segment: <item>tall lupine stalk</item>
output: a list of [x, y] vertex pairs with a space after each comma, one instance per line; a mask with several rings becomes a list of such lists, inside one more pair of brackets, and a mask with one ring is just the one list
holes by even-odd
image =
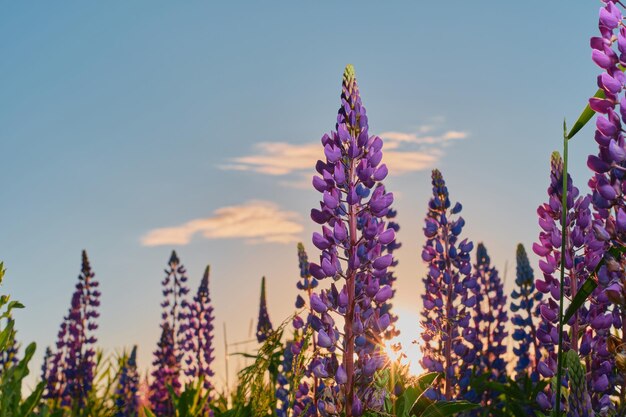
[[[389, 285], [381, 285], [380, 280], [385, 278], [394, 259], [391, 254], [383, 255], [383, 246], [392, 243], [395, 238], [395, 231], [387, 226], [384, 220], [393, 201], [393, 194], [387, 193], [380, 181], [387, 176], [387, 166], [381, 163], [383, 141], [378, 137], [368, 135], [368, 121], [365, 109], [362, 105], [353, 67], [348, 65], [344, 73], [340, 108], [337, 119], [336, 130], [321, 137], [326, 160], [317, 162], [316, 169], [319, 175], [313, 177], [313, 186], [323, 195], [320, 208], [311, 210], [311, 218], [322, 227], [322, 233], [313, 233], [313, 244], [322, 251], [319, 264], [309, 263], [311, 274], [318, 279], [332, 278], [334, 282], [326, 289], [311, 295], [310, 303], [316, 315], [311, 318], [311, 324], [316, 334], [318, 353], [313, 373], [324, 382], [325, 388], [317, 403], [318, 411], [323, 414], [345, 413], [345, 417], [360, 416], [367, 410], [381, 410], [385, 393], [376, 391], [372, 385], [373, 374], [384, 365], [385, 360], [381, 337], [392, 321], [388, 313], [381, 314], [380, 309], [394, 293]], [[335, 358], [341, 352], [341, 365]], [[341, 320], [337, 326], [334, 316]]]
[[[508, 321], [508, 313], [506, 308], [507, 300], [503, 287], [503, 283], [499, 276], [497, 269], [491, 265], [490, 258], [484, 245], [479, 242], [476, 252], [476, 261], [474, 272], [480, 291], [477, 295], [476, 313], [474, 318], [480, 350], [476, 358], [478, 367], [477, 373], [489, 375], [490, 380], [506, 382], [506, 363], [505, 358], [507, 350], [507, 336], [506, 325]], [[483, 404], [490, 400], [486, 393], [483, 397]]]
[[183, 359], [185, 353], [184, 349], [187, 343], [188, 315], [189, 304], [186, 298], [189, 290], [186, 284], [187, 280], [186, 271], [174, 250], [169, 260], [169, 269], [165, 269], [165, 277], [162, 282], [164, 299], [161, 305], [163, 309], [161, 327], [162, 331], [153, 362], [155, 368], [152, 373], [153, 379], [150, 388], [150, 400], [154, 409], [158, 416], [163, 416], [170, 412], [172, 406], [168, 386], [172, 387], [175, 392], [179, 391], [181, 386], [180, 377], [181, 368], [180, 363]]
[[273, 327], [269, 317], [267, 306], [266, 295], [266, 281], [265, 277], [262, 277], [261, 284], [261, 289], [259, 307], [259, 312], [257, 324], [256, 337], [258, 342], [261, 343], [265, 341], [273, 330]]
[[[605, 258], [606, 262], [599, 270], [598, 281], [617, 308], [613, 310], [613, 325], [621, 330], [622, 344], [626, 342], [626, 257], [623, 252], [626, 242], [626, 201], [624, 194], [626, 187], [626, 142], [622, 123], [626, 118], [626, 97], [624, 93], [626, 78], [620, 67], [626, 66], [626, 28], [623, 22], [623, 15], [616, 4], [623, 4], [613, 0], [604, 0], [599, 15], [599, 26], [600, 36], [591, 38], [592, 59], [603, 71], [598, 77], [598, 85], [604, 97], [594, 97], [589, 100], [590, 107], [597, 113], [595, 139], [599, 146], [599, 153], [588, 157], [588, 166], [596, 173], [588, 183], [593, 191], [592, 202], [595, 212], [594, 230], [597, 238], [605, 243], [607, 251], [613, 248], [618, 249], [617, 253], [607, 253]], [[623, 404], [626, 400], [626, 382], [623, 375], [619, 375], [615, 383], [621, 387], [620, 399]]]
[[[539, 265], [543, 273], [543, 279], [537, 280], [537, 289], [548, 296], [540, 304], [542, 321], [537, 332], [537, 338], [547, 353], [538, 364], [537, 368], [542, 377], [550, 378], [554, 376], [557, 369], [558, 323], [558, 313], [561, 291], [566, 298], [573, 299], [586, 280], [591, 274], [602, 257], [604, 244], [595, 238], [590, 207], [591, 196], [580, 196], [569, 175], [567, 179], [567, 206], [565, 210], [565, 248], [562, 248], [563, 229], [560, 223], [564, 213], [562, 204], [563, 164], [560, 154], [554, 152], [551, 159], [550, 185], [548, 191], [549, 201], [538, 208], [539, 224], [542, 230], [539, 236], [539, 242], [533, 246], [535, 253], [541, 257]], [[608, 301], [603, 289], [598, 287], [587, 304], [578, 309], [568, 323], [569, 329], [562, 334], [562, 349], [575, 351], [587, 364], [590, 369], [587, 380], [588, 390], [592, 395], [594, 407], [598, 412], [610, 403], [609, 395], [612, 390], [608, 382], [613, 370], [608, 366], [610, 358], [606, 349], [606, 342], [614, 319], [607, 308]], [[565, 251], [565, 271], [562, 291], [557, 274], [561, 268], [561, 250]], [[551, 393], [547, 395], [541, 392], [539, 400], [544, 406], [552, 404], [555, 400], [547, 398]]]
[[202, 378], [204, 387], [207, 391], [212, 389], [211, 378], [214, 374], [211, 365], [214, 359], [213, 334], [214, 327], [213, 323], [214, 319], [209, 290], [209, 282], [210, 266], [207, 265], [197, 293], [190, 305], [186, 343], [185, 349], [187, 354], [186, 362], [187, 366], [185, 371], [188, 377], [197, 379]]
[[514, 331], [512, 337], [518, 344], [512, 348], [517, 360], [514, 370], [518, 379], [525, 375], [529, 376], [533, 382], [537, 382], [539, 378], [537, 368], [541, 355], [537, 339], [537, 327], [540, 315], [538, 303], [544, 295], [536, 290], [534, 274], [524, 247], [521, 243], [517, 245], [516, 258], [516, 287], [511, 294], [511, 298], [517, 302], [511, 301], [510, 310], [515, 313], [511, 321], [514, 326]]
[[179, 379], [180, 375], [180, 365], [178, 356], [175, 349], [174, 332], [167, 321], [163, 324], [161, 337], [154, 355], [155, 358], [152, 364], [155, 368], [152, 373], [153, 380], [150, 386], [150, 393], [149, 398], [152, 409], [156, 416], [161, 417], [168, 417], [173, 416], [173, 403], [169, 391], [169, 387], [176, 392], [180, 390], [181, 384]]
[[83, 407], [93, 385], [95, 365], [95, 352], [94, 347], [97, 340], [94, 333], [98, 327], [96, 320], [99, 316], [97, 309], [100, 305], [98, 288], [99, 284], [91, 268], [86, 252], [83, 250], [81, 273], [72, 296], [70, 309], [61, 326], [58, 336], [55, 353], [51, 356], [47, 366], [45, 378], [47, 382], [45, 397], [54, 401], [59, 401], [62, 406]]
[[[283, 356], [282, 375], [285, 376], [291, 372], [293, 377], [295, 371], [292, 366], [296, 357], [299, 361], [306, 361], [306, 356], [318, 349], [314, 337], [310, 342], [306, 340], [312, 321], [317, 320], [315, 313], [310, 304], [305, 301], [310, 299], [313, 290], [318, 287], [319, 283], [317, 279], [310, 274], [308, 256], [302, 243], [298, 243], [297, 249], [300, 278], [295, 286], [304, 293], [305, 297], [299, 294], [296, 299], [295, 306], [299, 310], [304, 309], [305, 320], [300, 314], [296, 314], [293, 320], [294, 340], [286, 344]], [[317, 415], [317, 402], [318, 380], [311, 370], [318, 363], [314, 361], [305, 365], [303, 370], [297, 370], [301, 375], [300, 381], [293, 380], [294, 387], [289, 387], [284, 378], [278, 381], [280, 385], [277, 391], [277, 398], [281, 401], [276, 413], [281, 417], [285, 417], [288, 411], [289, 403], [287, 388], [291, 388], [294, 393], [293, 408], [293, 416], [297, 417], [302, 415], [309, 417]]]
[[462, 210], [461, 203], [456, 203], [452, 209], [446, 185], [440, 171], [435, 169], [432, 173], [433, 196], [430, 200], [424, 228], [426, 239], [421, 256], [428, 266], [428, 272], [423, 281], [427, 290], [422, 296], [423, 304], [422, 317], [423, 337], [421, 366], [428, 371], [444, 373], [444, 378], [426, 393], [431, 398], [451, 400], [457, 398], [466, 392], [476, 355], [477, 334], [475, 328], [470, 324], [471, 314], [478, 302], [474, 291], [479, 285], [476, 277], [471, 275], [470, 253], [474, 245], [466, 239], [458, 241], [465, 223], [462, 217], [452, 218]]
[[116, 417], [134, 417], [138, 415], [139, 405], [139, 399], [138, 395], [139, 387], [139, 378], [136, 359], [137, 350], [137, 346], [133, 346], [130, 356], [124, 356], [121, 361], [121, 368], [115, 395]]

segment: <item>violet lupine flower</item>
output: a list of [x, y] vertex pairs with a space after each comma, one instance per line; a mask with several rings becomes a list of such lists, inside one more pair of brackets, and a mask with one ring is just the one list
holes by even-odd
[[511, 301], [510, 308], [514, 315], [511, 321], [514, 326], [512, 338], [518, 344], [512, 348], [517, 360], [515, 367], [516, 378], [519, 379], [523, 376], [529, 376], [533, 382], [537, 382], [539, 378], [537, 367], [541, 354], [536, 337], [539, 318], [539, 302], [544, 295], [540, 292], [536, 291], [534, 274], [524, 247], [521, 243], [517, 245], [516, 260], [516, 287], [511, 294], [511, 298], [518, 301]]
[[123, 358], [122, 367], [118, 381], [118, 385], [116, 389], [116, 395], [115, 402], [117, 411], [115, 417], [134, 417], [138, 415], [139, 403], [138, 393], [139, 387], [139, 377], [137, 369], [136, 355], [138, 346], [134, 345], [130, 355], [131, 356]]
[[[490, 380], [502, 382], [506, 382], [506, 363], [505, 358], [507, 350], [507, 340], [508, 333], [505, 327], [508, 320], [508, 315], [506, 307], [507, 299], [503, 287], [503, 283], [499, 276], [497, 269], [491, 265], [490, 258], [484, 245], [479, 242], [476, 252], [476, 261], [474, 272], [480, 290], [477, 295], [476, 312], [474, 317], [480, 349], [477, 358], [477, 373], [490, 375]], [[483, 397], [484, 404], [492, 398]]]
[[[544, 278], [536, 281], [538, 291], [548, 296], [540, 303], [541, 321], [536, 337], [548, 354], [538, 363], [537, 370], [544, 378], [550, 378], [556, 373], [558, 337], [558, 315], [560, 295], [562, 290], [567, 299], [573, 299], [579, 289], [595, 269], [603, 254], [604, 244], [596, 239], [590, 206], [591, 196], [580, 196], [569, 175], [567, 179], [567, 187], [565, 267], [565, 276], [564, 285], [561, 290], [559, 274], [561, 266], [562, 235], [561, 218], [563, 212], [562, 199], [563, 162], [558, 152], [554, 152], [551, 159], [550, 185], [548, 189], [549, 201], [538, 208], [539, 224], [542, 230], [539, 236], [539, 242], [533, 245], [534, 252], [541, 257], [539, 264]], [[600, 287], [592, 295], [589, 302], [581, 307], [567, 324], [569, 329], [563, 331], [563, 350], [574, 350], [581, 358], [586, 358], [591, 367], [587, 383], [594, 407], [598, 412], [605, 405], [612, 390], [607, 383], [612, 374], [612, 367], [606, 347], [606, 341], [614, 320], [608, 309], [608, 298]], [[547, 392], [548, 398], [553, 395]]]
[[[300, 315], [296, 314], [293, 321], [294, 333], [294, 339], [286, 346], [283, 356], [285, 361], [289, 361], [289, 365], [284, 362], [282, 367], [283, 371], [282, 375], [286, 376], [292, 369], [293, 358], [309, 354], [309, 351], [302, 351], [305, 336], [312, 321], [318, 320], [310, 304], [305, 300], [310, 300], [313, 290], [318, 287], [319, 283], [317, 279], [311, 275], [309, 265], [308, 257], [303, 244], [298, 242], [297, 248], [300, 278], [297, 283], [297, 288], [305, 293], [305, 297], [297, 295], [295, 306], [298, 310], [307, 307], [304, 320]], [[317, 415], [317, 392], [321, 390], [320, 382], [313, 372], [313, 367], [318, 363], [314, 361], [305, 365], [304, 369], [300, 370], [302, 376], [295, 391], [293, 406], [293, 417], [305, 416], [310, 417]], [[276, 413], [280, 415], [287, 412], [288, 398], [283, 396], [287, 387], [279, 381], [280, 386], [277, 392], [277, 398], [282, 398]], [[309, 350], [313, 352], [317, 350], [316, 339], [312, 338]]]
[[[600, 10], [599, 25], [600, 36], [591, 38], [592, 59], [604, 71], [598, 77], [598, 86], [603, 90], [605, 98], [590, 98], [589, 106], [597, 113], [595, 139], [599, 146], [598, 154], [588, 156], [588, 166], [595, 174], [588, 183], [593, 191], [592, 202], [594, 210], [594, 232], [597, 239], [605, 243], [605, 251], [614, 248], [623, 248], [626, 244], [626, 201], [624, 197], [626, 170], [626, 143], [622, 124], [626, 115], [626, 97], [624, 93], [626, 77], [619, 67], [626, 65], [626, 27], [624, 26], [622, 13], [614, 0], [603, 0], [603, 5]], [[606, 263], [599, 270], [598, 281], [611, 301], [619, 307], [612, 311], [614, 328], [622, 330], [622, 343], [626, 342], [626, 258], [623, 254], [615, 256], [607, 252], [605, 256]], [[623, 391], [626, 386], [626, 382], [620, 372], [615, 381], [600, 380], [598, 387], [620, 385]]]
[[157, 416], [166, 415], [170, 411], [172, 406], [167, 386], [171, 386], [174, 391], [178, 392], [181, 386], [180, 377], [180, 363], [186, 353], [184, 349], [188, 342], [188, 314], [189, 304], [186, 298], [188, 293], [186, 270], [180, 261], [175, 251], [173, 251], [169, 260], [169, 269], [165, 270], [166, 277], [162, 281], [164, 299], [161, 305], [163, 309], [161, 326], [162, 332], [157, 348], [154, 354], [155, 358], [152, 364], [157, 367], [152, 371], [153, 380], [150, 386], [150, 401]]
[[427, 291], [422, 295], [423, 305], [422, 316], [423, 338], [424, 342], [421, 347], [423, 357], [420, 363], [425, 370], [444, 373], [442, 381], [426, 393], [430, 398], [451, 400], [459, 397], [467, 391], [472, 370], [471, 366], [475, 363], [477, 336], [476, 329], [470, 325], [471, 313], [475, 308], [477, 300], [474, 290], [480, 285], [475, 277], [471, 275], [470, 253], [474, 245], [466, 239], [458, 241], [465, 223], [463, 217], [452, 218], [462, 210], [461, 204], [457, 203], [451, 208], [448, 191], [441, 173], [435, 169], [432, 173], [433, 196], [430, 200], [424, 230], [427, 239], [423, 247], [422, 258], [428, 265], [428, 272], [423, 281]]
[[189, 319], [188, 324], [188, 335], [185, 349], [188, 356], [186, 360], [187, 368], [185, 372], [190, 378], [203, 378], [203, 385], [206, 390], [212, 390], [212, 385], [210, 379], [214, 374], [211, 365], [214, 359], [213, 336], [214, 324], [213, 310], [209, 293], [209, 282], [210, 266], [207, 265], [197, 293], [190, 305]]
[[260, 300], [259, 308], [259, 312], [256, 335], [258, 342], [261, 343], [265, 341], [271, 333], [273, 331], [273, 327], [268, 314], [266, 298], [266, 292], [265, 277], [262, 277]]
[[168, 387], [170, 387], [176, 392], [180, 391], [181, 385], [179, 380], [180, 372], [180, 365], [175, 348], [174, 331], [170, 326], [168, 321], [163, 324], [161, 337], [156, 350], [154, 353], [155, 358], [153, 362], [154, 369], [152, 373], [153, 380], [150, 386], [150, 393], [149, 398], [152, 410], [157, 417], [168, 417], [174, 414], [173, 404]]
[[97, 340], [93, 332], [98, 328], [96, 320], [99, 316], [98, 310], [100, 293], [97, 289], [99, 283], [94, 279], [95, 275], [92, 271], [85, 251], [82, 251], [82, 267], [71, 303], [71, 307], [60, 328], [55, 354], [50, 355], [47, 363], [46, 376], [47, 385], [44, 397], [59, 403], [63, 406], [73, 406], [82, 407], [93, 385], [95, 362], [95, 355], [94, 346]]
[[[395, 239], [395, 231], [387, 226], [384, 220], [393, 201], [393, 197], [380, 182], [387, 176], [387, 166], [381, 163], [383, 141], [378, 137], [368, 135], [368, 121], [365, 109], [362, 105], [353, 67], [348, 64], [343, 77], [341, 103], [335, 131], [323, 136], [321, 140], [326, 160], [317, 162], [316, 169], [319, 175], [313, 177], [313, 185], [322, 195], [319, 209], [311, 210], [311, 218], [322, 227], [322, 233], [313, 233], [313, 244], [322, 251], [319, 264], [309, 263], [312, 276], [320, 280], [332, 277], [331, 287], [310, 295], [309, 303], [315, 313], [310, 319], [319, 352], [312, 364], [314, 373], [324, 384], [323, 392], [318, 392], [317, 409], [323, 416], [344, 413], [346, 417], [359, 416], [369, 410], [376, 411], [382, 407], [381, 396], [372, 385], [373, 375], [385, 364], [385, 355], [382, 346], [382, 337], [392, 321], [388, 313], [381, 314], [380, 308], [393, 296], [392, 287], [381, 284], [394, 260], [392, 254], [383, 254], [383, 245], [390, 245]], [[341, 364], [337, 359], [338, 352], [342, 353]], [[337, 325], [335, 318], [341, 318]]]
[[279, 417], [287, 417], [290, 405], [289, 394], [290, 378], [293, 378], [293, 369], [294, 353], [292, 349], [294, 341], [289, 341], [285, 344], [285, 348], [283, 352], [283, 357], [281, 361], [280, 370], [277, 377], [277, 387], [275, 395], [277, 400], [276, 409], [276, 415]]

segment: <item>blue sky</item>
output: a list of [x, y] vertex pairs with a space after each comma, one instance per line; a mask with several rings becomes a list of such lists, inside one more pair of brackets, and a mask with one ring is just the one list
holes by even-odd
[[[598, 2], [396, 2], [384, 6], [379, 2], [262, 3], [133, 1], [127, 2], [1, 3], [0, 8], [0, 142], [2, 152], [0, 254], [8, 270], [4, 288], [28, 307], [17, 316], [20, 340], [52, 345], [59, 323], [66, 312], [80, 266], [80, 251], [86, 248], [102, 287], [100, 344], [108, 353], [138, 343], [141, 366], [147, 367], [159, 333], [160, 279], [171, 249], [177, 250], [195, 288], [207, 263], [212, 265], [211, 292], [215, 304], [218, 380], [223, 378], [222, 322], [227, 324], [230, 342], [248, 339], [250, 321], [256, 318], [260, 277], [267, 276], [270, 313], [275, 325], [292, 312], [297, 270], [295, 241], [303, 240], [312, 258], [317, 255], [309, 239], [314, 227], [307, 214], [320, 195], [306, 184], [314, 166], [319, 138], [334, 127], [343, 67], [354, 64], [373, 133], [384, 135], [390, 172], [387, 188], [394, 192], [401, 225], [397, 301], [406, 331], [416, 330], [423, 267], [420, 260], [421, 228], [430, 189], [429, 168], [441, 168], [453, 199], [463, 202], [467, 238], [484, 242], [501, 270], [508, 260], [510, 285], [516, 243], [531, 245], [538, 233], [535, 210], [546, 194], [550, 151], [560, 148], [563, 117], [573, 122], [595, 88], [596, 69], [591, 61], [588, 38], [596, 33]], [[588, 127], [571, 143], [571, 168], [576, 183], [585, 190], [589, 173], [584, 162], [595, 146]]]

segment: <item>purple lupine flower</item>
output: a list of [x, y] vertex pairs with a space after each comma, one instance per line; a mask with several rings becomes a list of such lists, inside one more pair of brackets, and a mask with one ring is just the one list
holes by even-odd
[[[562, 234], [561, 219], [563, 211], [562, 200], [563, 162], [560, 155], [556, 152], [551, 157], [550, 185], [548, 189], [549, 201], [538, 208], [540, 230], [539, 241], [532, 247], [540, 258], [539, 265], [544, 278], [536, 281], [537, 289], [547, 297], [540, 303], [541, 323], [537, 331], [536, 337], [548, 354], [537, 364], [537, 370], [543, 377], [550, 378], [556, 373], [558, 337], [558, 313], [561, 290], [568, 299], [574, 298], [579, 289], [595, 269], [603, 254], [604, 244], [596, 239], [590, 206], [591, 196], [580, 196], [569, 174], [567, 180], [567, 199], [565, 231], [566, 247], [562, 248]], [[610, 358], [606, 349], [606, 340], [613, 322], [612, 317], [608, 310], [608, 298], [602, 288], [597, 288], [590, 298], [589, 302], [580, 307], [568, 323], [569, 330], [563, 332], [563, 350], [573, 350], [592, 365], [587, 382], [588, 391], [598, 412], [603, 397], [610, 395], [611, 387], [607, 386], [600, 390], [596, 381], [611, 377], [612, 369], [606, 369], [601, 364]], [[561, 267], [561, 250], [565, 250], [565, 278], [562, 290], [558, 274]], [[547, 398], [553, 403], [552, 393], [547, 392]]]
[[265, 277], [262, 277], [260, 298], [258, 319], [256, 335], [258, 342], [261, 343], [265, 341], [271, 333], [273, 331], [273, 327], [269, 317], [269, 314], [267, 309], [266, 294], [266, 290]]
[[292, 348], [294, 343], [293, 341], [288, 341], [285, 345], [280, 367], [280, 371], [277, 376], [277, 386], [275, 396], [277, 400], [276, 409], [276, 415], [279, 417], [287, 417], [290, 405], [289, 396], [290, 382], [290, 378], [293, 379], [293, 363], [295, 355]]
[[99, 284], [90, 266], [87, 254], [83, 250], [81, 272], [72, 297], [70, 309], [59, 330], [55, 353], [48, 355], [44, 372], [46, 387], [43, 397], [63, 406], [75, 406], [82, 407], [85, 403], [88, 394], [92, 390], [95, 366], [95, 352], [94, 347], [97, 340], [94, 333], [98, 327], [96, 320], [99, 316], [97, 309], [100, 305], [98, 288]]
[[188, 292], [186, 270], [180, 261], [175, 251], [172, 251], [169, 261], [169, 269], [165, 269], [165, 277], [162, 282], [164, 299], [161, 305], [163, 309], [161, 326], [162, 332], [157, 348], [154, 354], [155, 358], [152, 364], [157, 368], [152, 371], [153, 380], [150, 386], [150, 401], [157, 416], [167, 415], [172, 406], [168, 389], [168, 385], [176, 392], [180, 391], [181, 384], [180, 380], [181, 362], [185, 354], [185, 348], [188, 344], [188, 316], [189, 304], [187, 300]]
[[[595, 139], [599, 146], [598, 154], [588, 156], [588, 166], [594, 173], [588, 184], [593, 189], [592, 202], [594, 210], [594, 231], [596, 238], [605, 244], [605, 263], [598, 272], [598, 281], [608, 297], [618, 307], [612, 310], [612, 324], [617, 329], [621, 329], [622, 345], [626, 340], [626, 258], [625, 254], [615, 255], [608, 252], [611, 248], [623, 248], [626, 244], [626, 200], [623, 195], [626, 188], [626, 143], [622, 124], [626, 116], [626, 98], [625, 92], [626, 78], [620, 67], [626, 66], [626, 27], [623, 22], [623, 16], [618, 6], [623, 4], [613, 0], [603, 0], [603, 5], [600, 10], [599, 27], [600, 36], [591, 38], [592, 59], [603, 71], [598, 77], [598, 85], [604, 92], [604, 98], [594, 97], [589, 100], [590, 107], [597, 113]], [[596, 391], [619, 385], [622, 391], [626, 388], [625, 378], [620, 372], [614, 382], [599, 376], [595, 385]], [[611, 320], [606, 316], [601, 319], [596, 319], [596, 323], [606, 324]], [[610, 358], [608, 369], [615, 359]]]
[[[507, 299], [503, 287], [503, 283], [499, 276], [497, 269], [491, 265], [490, 258], [484, 245], [479, 242], [476, 252], [476, 261], [474, 272], [480, 290], [477, 295], [476, 308], [476, 313], [474, 317], [478, 341], [479, 355], [477, 355], [477, 374], [489, 374], [489, 380], [501, 382], [506, 382], [506, 367], [507, 339], [508, 333], [505, 328], [508, 321], [508, 315], [506, 307]], [[483, 404], [493, 401], [493, 392], [483, 394]]]
[[[358, 416], [369, 410], [376, 411], [381, 404], [372, 393], [373, 375], [382, 368], [386, 360], [381, 339], [392, 320], [388, 313], [381, 314], [380, 307], [388, 302], [392, 294], [388, 285], [380, 285], [394, 261], [392, 254], [383, 252], [383, 245], [390, 245], [395, 239], [395, 232], [388, 228], [384, 220], [393, 201], [393, 195], [387, 192], [381, 182], [387, 175], [387, 166], [381, 163], [383, 142], [378, 136], [369, 136], [366, 112], [362, 105], [353, 67], [349, 65], [344, 72], [342, 90], [342, 104], [337, 117], [336, 131], [321, 137], [326, 160], [317, 162], [316, 169], [319, 175], [313, 178], [313, 185], [322, 195], [319, 209], [311, 210], [311, 218], [322, 227], [322, 233], [313, 233], [313, 244], [322, 251], [319, 264], [309, 263], [309, 270], [316, 279], [333, 278], [330, 287], [312, 294], [309, 301], [314, 309], [310, 324], [314, 331], [319, 354], [313, 364], [313, 373], [324, 382], [323, 392], [318, 394], [317, 409], [323, 415], [345, 413], [345, 417]], [[338, 362], [336, 354], [342, 351], [342, 361]], [[340, 318], [342, 322], [335, 324], [335, 318]]]
[[461, 216], [454, 218], [462, 209], [461, 203], [457, 203], [451, 208], [448, 191], [441, 173], [435, 169], [432, 173], [433, 196], [430, 200], [424, 228], [426, 239], [421, 256], [428, 266], [428, 273], [423, 280], [427, 291], [422, 295], [423, 305], [422, 316], [423, 338], [424, 342], [421, 347], [423, 357], [420, 363], [428, 371], [445, 373], [442, 382], [426, 393], [431, 398], [443, 398], [450, 400], [461, 396], [468, 388], [472, 364], [475, 363], [477, 336], [475, 327], [470, 325], [471, 313], [474, 309], [477, 299], [474, 291], [479, 285], [478, 280], [471, 273], [470, 253], [474, 245], [466, 239], [459, 241], [465, 221]]
[[214, 359], [213, 336], [214, 324], [213, 309], [209, 292], [209, 282], [210, 266], [207, 265], [197, 293], [190, 305], [190, 309], [188, 323], [188, 335], [185, 349], [188, 355], [186, 361], [187, 367], [186, 371], [187, 376], [194, 378], [202, 378], [204, 388], [211, 391], [212, 387], [210, 379], [214, 374], [211, 365]]
[[170, 387], [176, 392], [180, 391], [181, 385], [179, 380], [180, 374], [180, 363], [175, 348], [174, 331], [170, 326], [168, 321], [163, 324], [161, 337], [156, 350], [154, 353], [155, 358], [153, 362], [154, 369], [152, 373], [153, 380], [150, 386], [150, 391], [149, 400], [153, 411], [157, 417], [168, 417], [174, 414], [173, 404], [168, 387]]
[[94, 279], [95, 275], [91, 269], [86, 251], [82, 251], [82, 268], [72, 301], [72, 305], [66, 320], [68, 324], [68, 337], [64, 362], [65, 367], [64, 371], [66, 384], [64, 395], [65, 406], [72, 404], [80, 406], [84, 405], [87, 395], [92, 390], [95, 366], [95, 352], [94, 347], [97, 340], [94, 333], [98, 326], [96, 320], [99, 316], [97, 309], [100, 305], [98, 288], [99, 283]]
[[518, 380], [525, 375], [535, 382], [539, 379], [537, 367], [541, 354], [536, 337], [538, 321], [540, 316], [538, 303], [544, 295], [540, 292], [536, 291], [534, 273], [524, 247], [521, 243], [517, 245], [516, 258], [516, 287], [511, 294], [511, 298], [518, 301], [511, 301], [510, 308], [514, 314], [511, 320], [514, 327], [512, 338], [518, 344], [512, 348], [517, 360], [514, 369]]
[[[287, 344], [283, 355], [284, 359], [282, 376], [287, 376], [292, 368], [293, 358], [303, 355], [307, 355], [309, 351], [303, 351], [304, 339], [312, 322], [318, 319], [315, 315], [311, 305], [305, 300], [310, 300], [314, 289], [318, 287], [319, 283], [317, 279], [311, 275], [309, 265], [308, 257], [303, 244], [298, 242], [297, 248], [300, 277], [296, 285], [298, 289], [304, 292], [304, 296], [297, 295], [295, 306], [298, 310], [307, 307], [305, 319], [296, 313], [293, 320], [294, 334], [293, 341]], [[293, 417], [301, 416], [310, 417], [317, 415], [317, 393], [321, 390], [320, 381], [313, 372], [313, 368], [317, 365], [317, 361], [311, 361], [300, 371], [302, 376], [297, 387], [294, 387], [295, 392], [293, 406]], [[288, 398], [283, 395], [288, 387], [279, 380], [279, 387], [277, 391], [277, 398], [282, 398], [276, 413], [281, 417], [287, 412]], [[313, 337], [309, 349], [314, 353], [317, 349], [317, 341]]]
[[138, 346], [134, 345], [132, 349], [130, 356], [122, 358], [122, 366], [116, 390], [115, 400], [116, 408], [116, 417], [134, 417], [138, 415], [139, 405], [138, 391], [139, 389], [139, 377], [137, 369], [136, 355]]

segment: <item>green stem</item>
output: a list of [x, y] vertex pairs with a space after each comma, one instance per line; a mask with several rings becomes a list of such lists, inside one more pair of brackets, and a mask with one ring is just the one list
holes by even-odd
[[564, 121], [563, 152], [562, 194], [562, 205], [561, 228], [562, 237], [561, 246], [560, 273], [560, 294], [558, 324], [558, 334], [559, 338], [558, 343], [556, 383], [556, 393], [555, 416], [560, 417], [561, 395], [563, 364], [563, 324], [564, 296], [565, 260], [567, 229], [566, 225], [568, 208], [567, 206], [568, 152], [568, 142], [566, 125]]

